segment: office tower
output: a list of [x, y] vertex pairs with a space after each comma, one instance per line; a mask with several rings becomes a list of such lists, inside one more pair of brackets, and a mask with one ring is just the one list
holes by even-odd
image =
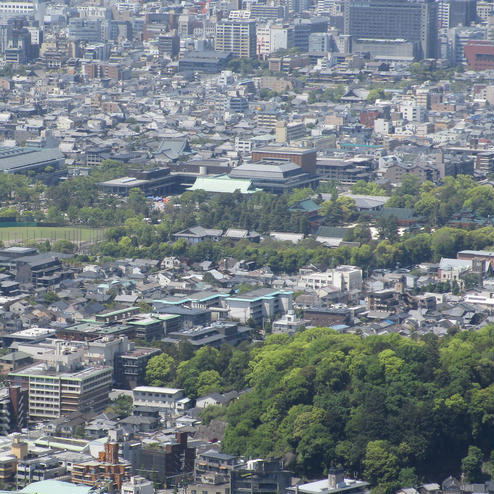
[[431, 0], [346, 0], [344, 12], [344, 33], [355, 38], [394, 39], [403, 39], [416, 43], [416, 58], [437, 58], [437, 3]]
[[101, 41], [101, 21], [98, 19], [94, 19], [72, 18], [69, 23], [68, 28], [69, 39], [77, 41], [96, 42]]
[[475, 22], [477, 15], [477, 4], [476, 0], [437, 0], [438, 18], [438, 27], [447, 29], [461, 25], [464, 26], [468, 26], [473, 22]]
[[270, 52], [275, 52], [281, 49], [291, 49], [294, 45], [294, 32], [293, 27], [286, 25], [272, 25], [270, 31]]
[[215, 50], [223, 52], [232, 52], [236, 57], [245, 58], [256, 57], [256, 25], [255, 21], [244, 21], [224, 20], [217, 23], [216, 28]]
[[476, 0], [450, 0], [450, 6], [449, 27], [455, 27], [460, 25], [467, 26], [476, 21]]

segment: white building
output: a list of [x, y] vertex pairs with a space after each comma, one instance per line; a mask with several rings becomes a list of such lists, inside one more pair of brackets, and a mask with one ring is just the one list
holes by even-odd
[[425, 122], [427, 117], [427, 112], [425, 106], [419, 105], [414, 102], [406, 102], [400, 106], [400, 110], [403, 115], [403, 119], [409, 122]]
[[385, 135], [390, 134], [392, 131], [392, 125], [390, 121], [383, 118], [376, 118], [374, 122], [374, 131], [376, 134], [380, 134]]
[[439, 265], [438, 271], [438, 275], [439, 281], [443, 282], [452, 281], [460, 281], [461, 276], [462, 274], [472, 270], [473, 260], [464, 260], [445, 258], [441, 258]]
[[278, 50], [283, 49], [291, 49], [294, 45], [294, 32], [292, 27], [284, 25], [272, 25], [270, 29], [270, 52], [272, 53]]
[[0, 2], [0, 17], [6, 15], [6, 16], [17, 15], [25, 15], [27, 16], [34, 15], [38, 7], [38, 2], [31, 0], [4, 0]]
[[270, 40], [270, 24], [266, 24], [264, 25], [257, 25], [256, 30], [257, 55], [263, 58], [270, 54], [271, 41]]
[[247, 154], [251, 153], [252, 149], [252, 141], [250, 137], [248, 138], [244, 138], [237, 136], [235, 138], [235, 145], [234, 143], [235, 148], [234, 148], [237, 153], [246, 154]]
[[138, 476], [132, 476], [129, 481], [123, 482], [121, 490], [121, 494], [154, 494], [155, 491], [153, 486], [153, 482], [142, 477]]
[[156, 407], [164, 411], [175, 413], [180, 413], [189, 408], [191, 400], [185, 396], [184, 389], [162, 387], [146, 386], [139, 386], [133, 389], [133, 402], [134, 406]]
[[31, 420], [39, 420], [57, 418], [78, 411], [83, 412], [94, 411], [98, 412], [104, 409], [108, 402], [108, 394], [111, 388], [112, 380], [112, 368], [108, 366], [101, 366], [87, 367], [71, 372], [60, 372], [54, 367], [44, 363], [40, 363], [9, 374], [9, 378], [12, 383], [28, 388], [29, 400], [29, 416]]
[[260, 324], [268, 320], [284, 314], [292, 309], [292, 300], [293, 292], [280, 290], [280, 291], [267, 288], [262, 288], [238, 295], [227, 297], [226, 301], [229, 312], [229, 317], [244, 323], [251, 319]]
[[295, 333], [299, 328], [304, 327], [307, 323], [307, 321], [298, 318], [294, 311], [290, 310], [287, 314], [283, 315], [281, 318], [273, 322], [272, 327], [273, 333]]
[[362, 287], [362, 270], [355, 266], [342, 265], [333, 269], [329, 269], [325, 272], [312, 272], [301, 275], [297, 285], [301, 288], [317, 290], [326, 286], [333, 286], [337, 288], [341, 291], [352, 290], [360, 290]]

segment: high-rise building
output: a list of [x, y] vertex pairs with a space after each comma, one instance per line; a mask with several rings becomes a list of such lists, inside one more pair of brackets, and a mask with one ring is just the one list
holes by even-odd
[[252, 58], [256, 56], [256, 21], [223, 20], [217, 23], [216, 28], [215, 50], [222, 52], [232, 52], [236, 57], [245, 58]]
[[437, 58], [437, 3], [431, 0], [346, 0], [344, 12], [344, 33], [355, 38], [402, 39], [415, 43], [417, 48], [416, 58]]
[[477, 14], [476, 4], [477, 4], [476, 0], [437, 0], [438, 18], [438, 24], [440, 28], [452, 28], [460, 25], [467, 26], [476, 20]]
[[281, 49], [291, 49], [294, 45], [294, 31], [292, 27], [287, 25], [272, 25], [270, 31], [270, 52], [275, 52]]

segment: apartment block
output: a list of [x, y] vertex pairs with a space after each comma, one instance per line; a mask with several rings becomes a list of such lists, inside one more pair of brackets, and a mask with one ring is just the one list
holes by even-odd
[[217, 23], [216, 27], [215, 50], [221, 52], [232, 52], [236, 57], [245, 58], [252, 58], [256, 56], [256, 25], [255, 21], [228, 20], [224, 20]]
[[12, 384], [19, 385], [28, 391], [28, 414], [30, 420], [38, 420], [56, 418], [77, 411], [85, 412], [90, 410], [95, 411], [102, 411], [108, 403], [108, 394], [111, 388], [112, 380], [112, 368], [104, 366], [96, 367], [88, 367], [73, 371], [62, 371], [47, 363], [41, 363], [9, 374], [9, 379]]

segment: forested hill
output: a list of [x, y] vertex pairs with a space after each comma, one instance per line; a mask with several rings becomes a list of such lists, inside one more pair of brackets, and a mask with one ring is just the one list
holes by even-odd
[[[362, 340], [358, 335], [340, 334], [326, 328], [309, 329], [293, 336], [271, 335], [262, 346], [252, 349], [247, 377], [252, 390], [230, 405], [226, 414], [229, 425], [223, 443], [223, 451], [255, 457], [283, 456], [297, 474], [309, 478], [321, 476], [329, 464], [341, 464], [347, 472], [355, 473], [377, 485], [375, 492], [388, 493], [400, 486], [411, 486], [419, 481], [441, 481], [449, 475], [459, 475], [462, 459], [467, 456], [469, 445], [481, 448], [483, 459], [489, 459], [494, 445], [493, 426], [493, 341], [494, 327], [490, 326], [475, 332], [463, 332], [441, 339], [430, 334], [416, 341], [395, 335], [369, 337]], [[472, 471], [470, 480], [475, 480], [481, 473]]]

